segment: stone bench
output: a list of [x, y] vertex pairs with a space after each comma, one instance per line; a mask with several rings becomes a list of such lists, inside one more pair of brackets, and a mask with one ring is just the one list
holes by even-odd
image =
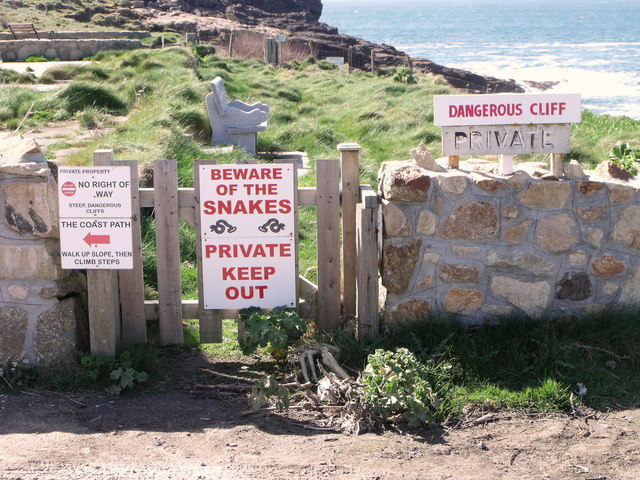
[[266, 131], [269, 106], [262, 103], [247, 104], [238, 100], [229, 101], [223, 81], [219, 76], [210, 82], [212, 91], [205, 98], [212, 129], [211, 145], [228, 144], [237, 145], [245, 149], [248, 153], [253, 154], [257, 153], [257, 132]]

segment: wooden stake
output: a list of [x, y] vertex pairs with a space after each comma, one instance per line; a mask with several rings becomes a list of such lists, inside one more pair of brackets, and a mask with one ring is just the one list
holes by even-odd
[[564, 154], [558, 153], [552, 153], [550, 162], [551, 172], [554, 176], [558, 177], [562, 177], [564, 173], [563, 163], [564, 159]]
[[140, 202], [138, 176], [138, 161], [121, 161], [119, 164], [130, 166], [131, 180], [132, 232], [133, 269], [119, 270], [119, 282], [121, 303], [122, 325], [122, 335], [124, 343], [146, 343], [147, 339], [144, 303], [144, 290], [140, 214]]
[[[118, 293], [118, 270], [100, 270], [88, 269], [87, 274], [89, 313], [90, 345], [91, 353], [115, 356], [119, 345], [120, 337], [120, 301]], [[114, 150], [96, 150], [94, 154], [94, 166], [111, 166], [114, 160]]]
[[340, 166], [337, 160], [318, 159], [316, 163], [317, 181], [317, 225], [322, 227], [317, 230], [318, 266], [318, 322], [320, 329], [327, 331], [334, 329], [340, 324], [341, 305], [340, 290], [340, 194], [339, 190], [340, 174]]
[[459, 156], [449, 156], [448, 159], [448, 167], [454, 169], [455, 169], [459, 168]]
[[360, 145], [353, 143], [342, 143], [337, 147], [341, 154], [342, 200], [342, 208], [343, 270], [343, 299], [345, 319], [354, 318], [356, 314], [356, 206], [359, 200], [359, 153], [361, 149]]
[[154, 168], [155, 209], [156, 231], [157, 264], [160, 328], [160, 340], [162, 344], [179, 344], [183, 343], [182, 318], [182, 302], [180, 260], [178, 225], [178, 191], [177, 162], [172, 160], [155, 160], [153, 164]]

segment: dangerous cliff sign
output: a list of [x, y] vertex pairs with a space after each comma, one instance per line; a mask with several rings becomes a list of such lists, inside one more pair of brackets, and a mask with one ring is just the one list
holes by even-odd
[[117, 167], [59, 167], [58, 175], [59, 195], [61, 264], [64, 269], [133, 269], [131, 188], [130, 177], [130, 169], [127, 165]]
[[485, 95], [443, 95], [434, 97], [434, 126], [464, 126], [497, 125], [557, 124], [576, 123], [581, 122], [581, 98], [579, 94], [489, 94]]
[[199, 218], [201, 227], [203, 295], [205, 309], [233, 309], [254, 306], [265, 308], [296, 305], [296, 284], [297, 280], [295, 235], [296, 229], [294, 178], [294, 169], [292, 165], [253, 164], [249, 165], [199, 165], [199, 191], [200, 205]]
[[442, 127], [442, 154], [450, 156], [496, 154], [508, 155], [542, 153], [568, 153], [570, 149], [570, 124], [581, 122], [581, 100], [579, 94], [492, 94], [490, 95], [455, 95], [434, 97], [434, 124]]

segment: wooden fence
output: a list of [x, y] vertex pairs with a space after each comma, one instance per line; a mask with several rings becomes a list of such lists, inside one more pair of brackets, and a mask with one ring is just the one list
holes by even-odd
[[[120, 343], [145, 343], [147, 339], [147, 321], [158, 320], [161, 344], [179, 344], [183, 342], [182, 319], [199, 319], [200, 342], [222, 342], [222, 318], [236, 318], [237, 312], [204, 309], [202, 300], [182, 300], [178, 227], [180, 219], [195, 228], [200, 205], [196, 188], [178, 188], [177, 162], [169, 160], [158, 160], [153, 163], [154, 188], [139, 188], [137, 161], [115, 161], [112, 149], [93, 152], [95, 166], [126, 165], [131, 166], [133, 246], [134, 269], [130, 270], [87, 270], [91, 352], [114, 355]], [[372, 340], [378, 333], [378, 244], [377, 235], [378, 197], [370, 186], [359, 184], [359, 166], [360, 146], [356, 144], [339, 144], [340, 160], [317, 160], [316, 165], [316, 188], [297, 188], [297, 207], [315, 205], [317, 214], [317, 249], [318, 285], [300, 276], [298, 283], [299, 298], [314, 304], [319, 328], [327, 331], [339, 326], [343, 319], [357, 319], [357, 334], [364, 340]], [[158, 300], [145, 300], [144, 290], [140, 214], [140, 208], [155, 208]], [[201, 269], [200, 249], [198, 248], [198, 269]]]

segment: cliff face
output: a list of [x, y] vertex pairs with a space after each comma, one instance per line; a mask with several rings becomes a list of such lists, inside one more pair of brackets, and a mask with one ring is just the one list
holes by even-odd
[[292, 14], [296, 13], [304, 15], [311, 21], [318, 21], [322, 12], [322, 4], [321, 0], [183, 0], [190, 8], [202, 8], [223, 11], [227, 13], [235, 14], [240, 13], [262, 12], [266, 14]]

